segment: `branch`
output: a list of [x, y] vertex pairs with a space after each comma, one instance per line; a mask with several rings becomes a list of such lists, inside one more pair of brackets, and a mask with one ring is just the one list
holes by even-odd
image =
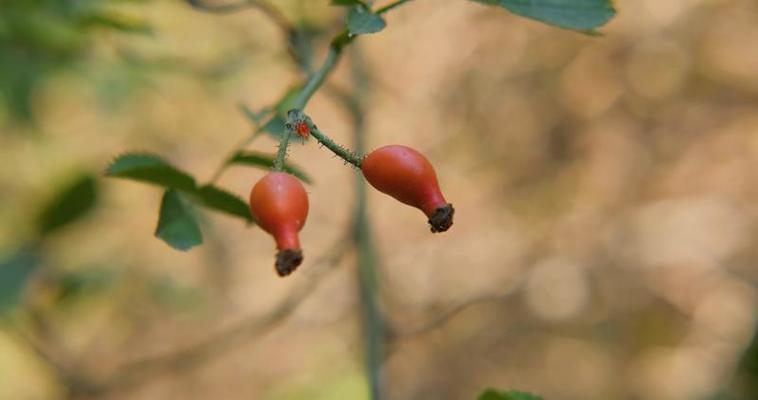
[[[326, 57], [320, 68], [313, 73], [305, 84], [293, 103], [293, 109], [303, 110], [313, 96], [324, 83], [336, 66], [342, 55], [342, 50], [358, 36], [352, 35], [345, 29], [332, 38]], [[242, 140], [233, 148], [218, 167], [211, 178], [210, 183], [215, 183], [229, 166], [229, 159], [249, 145], [263, 130], [263, 129], [275, 116], [271, 116], [257, 126], [253, 133]], [[318, 130], [314, 135], [318, 141], [346, 161], [360, 168], [360, 158], [353, 154], [352, 158], [347, 156], [350, 152], [338, 152], [340, 145], [330, 146], [334, 142]], [[279, 148], [273, 169], [284, 164], [291, 134], [290, 129], [286, 129], [284, 134], [279, 142]], [[375, 14], [383, 14], [411, 0], [398, 0], [376, 10]], [[267, 4], [256, 0], [247, 0], [242, 3], [248, 6]], [[186, 0], [193, 4], [204, 4], [199, 0]], [[290, 33], [297, 32], [287, 24], [286, 30]]]
[[52, 369], [55, 374], [60, 380], [67, 390], [69, 395], [87, 394], [91, 394], [95, 392], [97, 385], [92, 381], [77, 373], [75, 369], [70, 367], [58, 357], [53, 354], [40, 343], [31, 335], [26, 333], [20, 328], [9, 325], [8, 333], [22, 345], [27, 347], [31, 350]]
[[493, 302], [500, 302], [509, 298], [512, 294], [508, 293], [507, 294], [487, 295], [471, 298], [449, 308], [430, 320], [416, 327], [409, 329], [402, 329], [394, 328], [390, 330], [390, 338], [393, 340], [406, 339], [415, 336], [424, 334], [442, 327], [464, 311], [476, 305]]
[[[385, 319], [380, 306], [380, 291], [377, 271], [378, 259], [368, 212], [366, 183], [361, 174], [356, 174], [355, 182], [356, 190], [356, 199], [353, 235], [358, 257], [358, 283], [361, 302], [365, 349], [366, 370], [372, 400], [380, 400], [385, 398], [386, 378], [383, 367], [386, 352], [387, 332]], [[363, 152], [365, 147], [366, 126], [364, 116], [366, 110], [364, 99], [369, 83], [361, 55], [356, 47], [352, 53], [352, 71], [354, 86], [352, 95], [344, 98], [347, 110], [351, 113], [354, 135], [354, 145], [359, 152]], [[357, 157], [351, 162], [352, 153], [348, 152], [342, 158], [360, 168], [361, 159]], [[340, 155], [335, 149], [327, 145], [331, 150]], [[345, 150], [340, 146], [336, 145], [337, 150]], [[323, 137], [318, 141], [324, 143]], [[316, 137], [316, 128], [313, 133]]]
[[288, 20], [278, 8], [267, 2], [262, 0], [243, 0], [234, 3], [216, 4], [207, 3], [203, 0], [187, 0], [188, 4], [196, 9], [208, 12], [220, 14], [227, 14], [251, 8], [257, 9], [268, 17], [281, 29], [287, 33], [295, 31], [295, 30]]
[[376, 14], [382, 14], [387, 12], [401, 5], [410, 1], [411, 0], [398, 0], [380, 8], [375, 11]]
[[[310, 76], [303, 88], [293, 102], [292, 106], [294, 110], [302, 111], [315, 93], [323, 84], [328, 76], [335, 68], [342, 55], [342, 50], [354, 40], [357, 35], [352, 35], [345, 29], [334, 37], [331, 41], [330, 46], [324, 61], [319, 69]], [[275, 170], [281, 170], [283, 166], [286, 156], [292, 129], [288, 128], [281, 137], [276, 159], [273, 166]], [[344, 157], [350, 152], [343, 154], [336, 151], [334, 147], [330, 147], [327, 135], [318, 135], [322, 132], [316, 132], [316, 136], [319, 141], [347, 161], [360, 168], [360, 157]], [[411, 0], [398, 0], [377, 10], [376, 14], [383, 14]], [[244, 148], [257, 133], [257, 130], [249, 140], [244, 140], [229, 153], [235, 154]], [[228, 166], [228, 157], [219, 168], [214, 175], [214, 182]], [[264, 127], [271, 119], [259, 125]]]
[[345, 240], [340, 240], [329, 253], [315, 262], [311, 270], [312, 275], [302, 280], [300, 285], [292, 291], [280, 304], [264, 315], [251, 317], [239, 323], [196, 344], [161, 355], [129, 363], [118, 368], [111, 378], [98, 385], [98, 391], [102, 392], [136, 386], [143, 382], [169, 371], [179, 371], [191, 369], [219, 356], [240, 345], [270, 331], [292, 314], [297, 308], [315, 289], [325, 276], [342, 260], [348, 249], [347, 245]]

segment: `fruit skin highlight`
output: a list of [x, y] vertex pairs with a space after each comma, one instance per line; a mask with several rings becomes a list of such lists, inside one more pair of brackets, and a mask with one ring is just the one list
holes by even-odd
[[270, 172], [258, 181], [253, 187], [250, 194], [250, 209], [259, 226], [274, 237], [278, 251], [276, 258], [275, 268], [279, 276], [286, 276], [293, 272], [303, 261], [298, 234], [305, 224], [309, 206], [307, 194], [301, 182], [293, 176], [284, 172]]
[[366, 179], [373, 187], [405, 204], [418, 208], [427, 216], [432, 232], [443, 232], [449, 229], [453, 223], [454, 207], [447, 202], [441, 192], [433, 166], [423, 155], [414, 149], [401, 145], [388, 145], [375, 150], [367, 155], [361, 162], [361, 169]]

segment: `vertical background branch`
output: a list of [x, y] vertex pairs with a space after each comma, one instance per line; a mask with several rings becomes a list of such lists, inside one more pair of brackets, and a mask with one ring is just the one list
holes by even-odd
[[[371, 398], [376, 399], [386, 398], [384, 391], [386, 380], [382, 365], [384, 360], [386, 336], [385, 322], [380, 307], [380, 291], [377, 270], [378, 259], [368, 215], [366, 183], [361, 173], [355, 173], [356, 198], [353, 237], [357, 254], [358, 280], [364, 337], [365, 363]], [[360, 48], [354, 45], [350, 50], [352, 79], [354, 87], [351, 96], [343, 97], [346, 107], [349, 111], [352, 119], [355, 151], [359, 154], [365, 153], [365, 140], [366, 130], [364, 101], [369, 88], [369, 79]]]

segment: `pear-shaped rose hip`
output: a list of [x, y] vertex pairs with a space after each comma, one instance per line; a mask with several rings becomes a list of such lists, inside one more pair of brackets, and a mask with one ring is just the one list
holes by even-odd
[[376, 189], [404, 203], [422, 210], [428, 218], [432, 232], [444, 232], [452, 226], [454, 211], [452, 204], [447, 203], [440, 190], [435, 171], [429, 161], [419, 152], [409, 147], [400, 145], [388, 145], [375, 150], [366, 156], [361, 163], [361, 169], [368, 182]]
[[299, 242], [298, 233], [304, 226], [308, 212], [308, 199], [306, 191], [300, 181], [293, 176], [284, 172], [270, 172], [257, 182], [252, 189], [250, 196], [250, 203], [251, 211], [260, 227], [274, 237], [278, 251], [275, 265], [277, 273], [281, 276], [289, 275], [301, 264], [303, 257]]

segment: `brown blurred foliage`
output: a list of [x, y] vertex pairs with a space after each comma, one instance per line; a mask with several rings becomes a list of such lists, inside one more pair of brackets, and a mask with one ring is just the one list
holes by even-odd
[[[466, 1], [416, 1], [391, 12], [386, 31], [358, 39], [372, 81], [366, 117], [370, 147], [399, 142], [423, 150], [436, 167], [444, 192], [457, 208], [456, 225], [446, 234], [431, 236], [420, 213], [372, 191], [369, 199], [380, 259], [380, 290], [390, 330], [385, 374], [390, 399], [472, 399], [485, 387], [519, 388], [556, 400], [659, 399], [756, 399], [755, 362], [740, 361], [755, 332], [757, 320], [758, 135], [758, 3], [753, 0], [631, 0], [618, 2], [619, 14], [597, 38], [557, 29]], [[353, 202], [353, 172], [314, 144], [293, 146], [290, 157], [314, 176], [309, 220], [301, 238], [307, 258], [301, 270], [283, 281], [272, 272], [272, 242], [258, 230], [224, 216], [208, 215], [206, 244], [185, 254], [174, 251], [152, 236], [161, 192], [155, 188], [123, 181], [106, 181], [102, 206], [90, 219], [57, 235], [49, 244], [46, 266], [27, 287], [20, 325], [43, 331], [37, 344], [57, 361], [52, 364], [8, 329], [0, 329], [0, 399], [62, 398], [69, 382], [53, 365], [106, 378], [123, 364], [199, 342], [237, 323], [264, 315], [289, 294], [316, 278], [315, 288], [291, 316], [205, 362], [182, 369], [183, 361], [136, 383], [96, 394], [97, 399], [366, 399], [354, 253], [326, 273], [309, 262], [329, 254], [348, 226]], [[268, 105], [298, 79], [276, 27], [254, 10], [216, 17], [175, 2], [158, 2], [131, 8], [155, 27], [153, 37], [104, 37], [93, 46], [94, 57], [108, 60], [130, 53], [147, 60], [173, 60], [85, 81], [74, 75], [57, 76], [33, 94], [37, 128], [8, 128], [0, 137], [0, 248], [10, 248], [30, 236], [29, 220], [40, 200], [75, 168], [101, 169], [115, 154], [132, 149], [156, 151], [205, 180], [228, 151], [250, 128], [234, 104]], [[320, 128], [344, 144], [351, 141], [350, 119], [339, 104], [322, 90], [308, 108]], [[279, 1], [286, 16], [330, 31], [340, 12], [321, 1]], [[96, 289], [71, 301], [61, 301], [60, 275], [96, 270]], [[219, 182], [244, 197], [263, 172], [238, 167]], [[117, 102], [103, 101], [102, 89], [135, 88]], [[345, 60], [331, 81], [349, 88], [349, 61]], [[268, 138], [253, 145], [257, 150], [272, 151], [276, 143]]]

